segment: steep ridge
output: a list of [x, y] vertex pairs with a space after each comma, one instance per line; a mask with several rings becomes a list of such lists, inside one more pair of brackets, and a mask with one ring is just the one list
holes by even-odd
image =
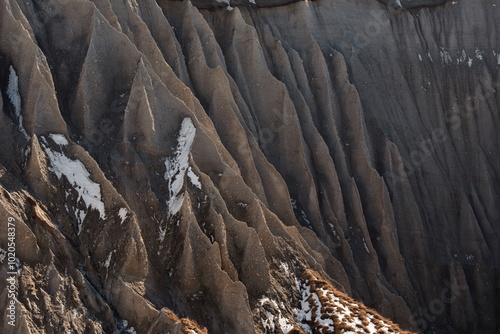
[[[412, 4], [420, 9], [407, 11], [391, 3], [388, 7], [376, 1], [327, 1], [248, 4], [168, 1], [70, 0], [28, 1], [0, 0], [0, 136], [1, 230], [6, 235], [8, 217], [15, 218], [18, 265], [17, 326], [8, 326], [6, 308], [0, 326], [7, 333], [109, 332], [136, 333], [198, 333], [403, 332], [383, 316], [391, 319], [407, 330], [444, 333], [495, 333], [499, 328], [499, 212], [495, 202], [499, 199], [498, 70], [500, 66], [499, 13], [494, 0]], [[0, 241], [3, 258], [2, 277], [7, 277], [6, 239]], [[7, 306], [7, 282], [1, 279], [0, 301]], [[378, 311], [367, 310], [360, 302]]]

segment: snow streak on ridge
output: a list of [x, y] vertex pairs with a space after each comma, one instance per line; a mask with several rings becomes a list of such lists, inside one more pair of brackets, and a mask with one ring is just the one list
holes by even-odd
[[168, 216], [171, 217], [175, 215], [181, 208], [184, 200], [184, 193], [181, 193], [184, 183], [184, 179], [189, 165], [189, 157], [190, 149], [195, 137], [196, 131], [191, 118], [187, 117], [182, 120], [180, 131], [177, 139], [178, 143], [175, 151], [173, 157], [166, 158], [165, 163], [166, 170], [165, 175], [165, 179], [167, 180], [169, 191], [169, 198], [167, 202], [168, 210]]
[[19, 128], [20, 130], [26, 138], [30, 138], [29, 137], [25, 130], [23, 126], [23, 117], [21, 113], [21, 101], [22, 101], [19, 90], [19, 79], [17, 74], [13, 66], [10, 66], [9, 71], [9, 80], [6, 93], [10, 101], [14, 108], [15, 115], [19, 123]]
[[[83, 222], [88, 212], [91, 208], [98, 211], [101, 219], [106, 219], [105, 208], [101, 195], [101, 189], [99, 184], [91, 180], [89, 172], [84, 164], [79, 160], [73, 160], [69, 158], [62, 153], [51, 150], [48, 146], [46, 140], [42, 138], [42, 144], [50, 163], [49, 170], [55, 174], [60, 181], [64, 176], [67, 180], [78, 193], [78, 198], [75, 204], [75, 216], [78, 220], [78, 234], [80, 234]], [[55, 142], [60, 145], [68, 141], [63, 141], [59, 136], [50, 135], [52, 139], [56, 138]], [[78, 204], [82, 199], [87, 209], [86, 212], [77, 208]]]

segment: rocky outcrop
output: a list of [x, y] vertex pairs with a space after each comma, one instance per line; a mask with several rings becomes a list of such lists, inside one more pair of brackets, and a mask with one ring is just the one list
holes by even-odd
[[[407, 11], [368, 0], [255, 4], [120, 0], [0, 0], [0, 185], [0, 213], [2, 236], [8, 236], [9, 221], [15, 225], [17, 295], [10, 299], [8, 281], [0, 280], [2, 306], [14, 300], [18, 316], [14, 327], [7, 324], [8, 308], [0, 320], [0, 328], [7, 333], [182, 332], [239, 333], [328, 331], [354, 314], [366, 329], [396, 328], [387, 318], [412, 331], [451, 333], [495, 333], [499, 327], [499, 212], [495, 205], [499, 197], [498, 70], [500, 66], [499, 13], [492, 1], [412, 2], [418, 10]], [[2, 277], [9, 277], [8, 239], [2, 237], [0, 244], [3, 256]], [[322, 312], [317, 322], [302, 316], [301, 308], [307, 300], [311, 312]], [[308, 288], [294, 280], [306, 276], [317, 282]], [[344, 318], [329, 314], [336, 308], [346, 310]], [[382, 314], [355, 305], [362, 302]]]

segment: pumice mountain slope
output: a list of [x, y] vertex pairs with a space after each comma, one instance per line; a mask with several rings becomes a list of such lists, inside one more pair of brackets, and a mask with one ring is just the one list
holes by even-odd
[[86, 0], [0, 0], [0, 263], [0, 333], [402, 333], [498, 333], [500, 329], [500, 209], [499, 99], [500, 37], [500, 5], [494, 0], [422, 1], [330, 0], [304, 1], [258, 0], [252, 1]]

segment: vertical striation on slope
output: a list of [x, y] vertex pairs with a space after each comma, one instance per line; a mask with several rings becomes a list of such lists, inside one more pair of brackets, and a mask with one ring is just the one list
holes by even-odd
[[[19, 222], [18, 237], [33, 252], [19, 250], [19, 332], [121, 332], [155, 333], [166, 328], [174, 332], [240, 333], [323, 330], [340, 325], [338, 316], [301, 324], [296, 308], [304, 302], [290, 276], [313, 270], [331, 284], [410, 330], [451, 332], [494, 333], [498, 328], [498, 226], [500, 215], [495, 204], [499, 196], [498, 125], [499, 14], [490, 1], [420, 2], [409, 12], [405, 0], [391, 7], [372, 1], [319, 1], [288, 4], [258, 3], [257, 8], [243, 4], [230, 11], [201, 2], [96, 0], [0, 1], [1, 136], [4, 147], [0, 152], [2, 222], [11, 214]], [[368, 334], [377, 323], [367, 324], [360, 320]], [[19, 95], [13, 93], [15, 72]]]

